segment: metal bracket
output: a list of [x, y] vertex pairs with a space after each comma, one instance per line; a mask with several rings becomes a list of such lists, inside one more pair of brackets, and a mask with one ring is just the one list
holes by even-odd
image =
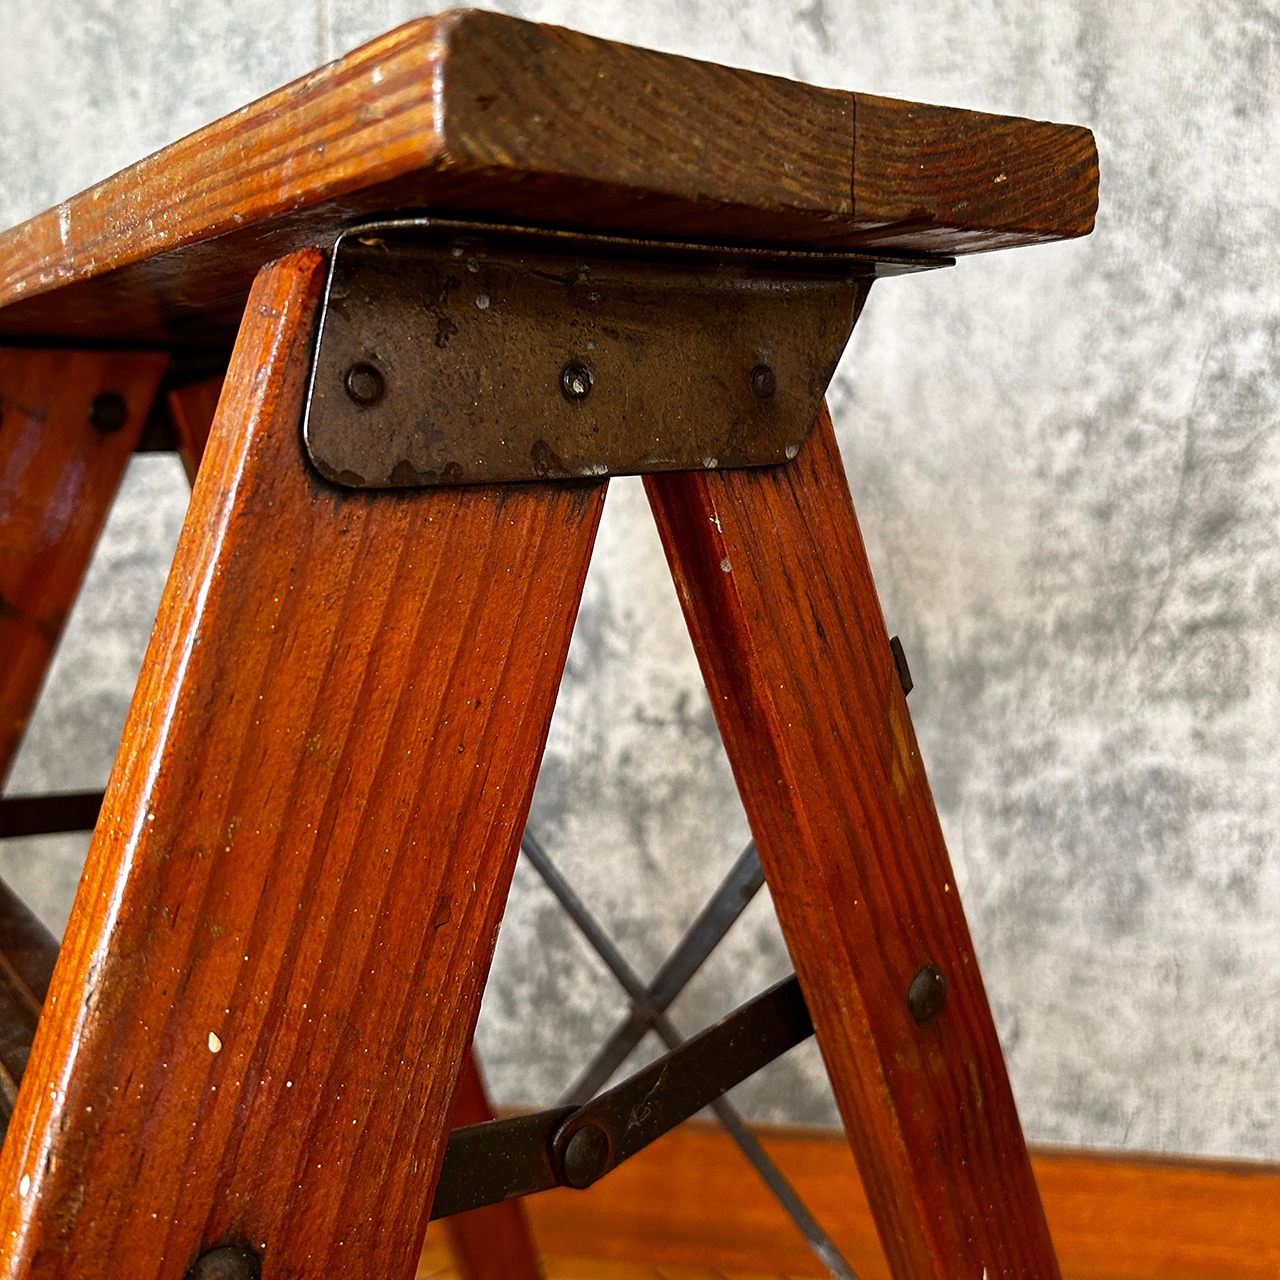
[[950, 265], [951, 260], [694, 245], [420, 218], [364, 225], [344, 233], [334, 246], [303, 428], [306, 448], [319, 473], [339, 485], [355, 488], [415, 487], [769, 465], [797, 456], [874, 278]]
[[814, 1032], [797, 979], [791, 976], [582, 1107], [562, 1107], [454, 1129], [450, 1137], [431, 1212], [433, 1219], [564, 1185], [585, 1188]]

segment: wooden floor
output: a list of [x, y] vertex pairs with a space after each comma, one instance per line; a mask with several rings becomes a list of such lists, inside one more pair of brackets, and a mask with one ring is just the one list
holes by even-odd
[[[778, 1273], [728, 1271], [712, 1268], [690, 1268], [648, 1263], [630, 1263], [594, 1257], [565, 1257], [543, 1255], [541, 1261], [545, 1280], [791, 1280]], [[416, 1280], [462, 1280], [441, 1231], [433, 1225], [422, 1254]]]
[[[583, 1193], [561, 1188], [524, 1201], [547, 1280], [746, 1280], [750, 1277], [823, 1276], [824, 1270], [722, 1130], [696, 1122], [681, 1126]], [[1280, 1166], [1112, 1156], [1091, 1151], [1033, 1151], [1033, 1162], [1064, 1280], [1276, 1280], [1280, 1273]], [[846, 1255], [861, 1280], [890, 1280], [851, 1155], [838, 1133], [758, 1129], [763, 1143]], [[418, 1278], [455, 1276], [442, 1228], [432, 1225]]]

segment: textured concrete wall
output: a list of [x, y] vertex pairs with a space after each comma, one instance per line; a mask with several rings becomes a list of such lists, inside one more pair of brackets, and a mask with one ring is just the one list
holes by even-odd
[[[834, 86], [1090, 124], [1102, 149], [1103, 209], [1091, 241], [965, 261], [956, 271], [878, 284], [832, 391], [833, 408], [891, 629], [902, 634], [917, 684], [911, 705], [1030, 1136], [1045, 1141], [1280, 1158], [1280, 929], [1277, 760], [1280, 756], [1280, 452], [1276, 282], [1280, 5], [1229, 0], [1109, 5], [1098, 0], [596, 0], [528, 1], [510, 12]], [[652, 972], [748, 835], [638, 485], [620, 481], [613, 487], [533, 814], [535, 828], [640, 969]], [[405, 0], [48, 0], [42, 5], [0, 1], [0, 222], [12, 222], [421, 9]], [[104, 777], [185, 499], [177, 466], [147, 458], [135, 463], [9, 789], [88, 785]], [[530, 874], [519, 872], [479, 1033], [485, 1063], [503, 1098], [551, 1098], [622, 1009], [617, 993]], [[675, 1012], [690, 1030], [788, 968], [763, 895]], [[819, 1059], [810, 1046], [739, 1092], [759, 1117], [833, 1121]], [[59, 924], [83, 843], [30, 840], [0, 852], [4, 871]]]

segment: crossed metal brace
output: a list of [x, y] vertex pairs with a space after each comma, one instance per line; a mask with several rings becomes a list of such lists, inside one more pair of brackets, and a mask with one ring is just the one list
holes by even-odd
[[[673, 1052], [686, 1042], [665, 1013], [764, 884], [764, 876], [754, 840], [748, 842], [723, 882], [648, 986], [640, 979], [552, 862], [532, 832], [526, 829], [520, 849], [630, 998], [630, 1011], [563, 1099], [564, 1106], [582, 1107], [595, 1096], [651, 1028]], [[788, 1214], [834, 1280], [857, 1280], [851, 1267], [726, 1097], [720, 1096], [710, 1103], [711, 1109]]]

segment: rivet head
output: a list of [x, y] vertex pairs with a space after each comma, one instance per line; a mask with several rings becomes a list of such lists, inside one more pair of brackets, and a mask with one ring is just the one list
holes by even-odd
[[361, 362], [351, 366], [345, 375], [344, 384], [348, 396], [357, 404], [367, 407], [376, 404], [385, 393], [385, 381], [381, 372], [371, 364]]
[[580, 402], [586, 398], [593, 386], [593, 377], [590, 370], [580, 362], [570, 361], [563, 367], [560, 377], [560, 385], [562, 393], [569, 402]]
[[754, 367], [750, 375], [750, 384], [753, 395], [758, 399], [765, 400], [772, 398], [776, 394], [777, 384], [776, 374], [770, 365], [762, 364]]
[[89, 407], [88, 416], [91, 425], [103, 434], [110, 434], [122, 428], [128, 419], [128, 406], [123, 396], [115, 392], [103, 392], [94, 398]]
[[261, 1280], [261, 1261], [252, 1250], [238, 1246], [221, 1246], [203, 1254], [186, 1273], [185, 1280]]
[[945, 1004], [947, 993], [947, 983], [942, 971], [935, 965], [930, 964], [921, 968], [915, 975], [909, 987], [907, 999], [908, 1007], [917, 1024], [923, 1025], [937, 1016]]
[[607, 1169], [609, 1157], [609, 1140], [604, 1130], [593, 1124], [585, 1124], [572, 1134], [564, 1148], [563, 1165], [565, 1180], [569, 1186], [579, 1189], [587, 1188], [600, 1178]]

